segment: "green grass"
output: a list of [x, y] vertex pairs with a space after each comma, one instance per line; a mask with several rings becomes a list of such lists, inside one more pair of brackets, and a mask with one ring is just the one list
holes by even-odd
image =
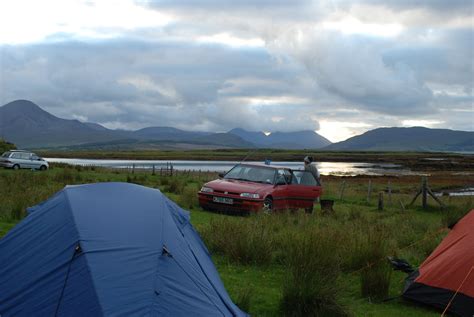
[[[367, 178], [346, 178], [346, 187], [343, 199], [338, 199], [342, 178], [328, 177], [324, 179], [324, 197], [335, 199], [334, 215], [322, 215], [317, 207], [313, 215], [307, 215], [303, 212], [253, 216], [244, 218], [205, 212], [198, 207], [195, 193], [203, 183], [216, 177], [216, 174], [194, 174], [166, 177], [138, 171], [133, 174], [123, 171], [95, 168], [73, 168], [62, 165], [54, 165], [48, 172], [0, 170], [0, 236], [6, 234], [24, 215], [24, 209], [45, 200], [66, 185], [85, 183], [118, 181], [135, 183], [159, 189], [191, 213], [192, 222], [213, 254], [213, 259], [227, 290], [235, 302], [254, 316], [276, 316], [296, 312], [307, 303], [319, 305], [321, 297], [328, 303], [342, 307], [347, 314], [355, 316], [439, 316], [439, 311], [423, 308], [398, 299], [384, 302], [380, 299], [399, 295], [404, 283], [405, 274], [396, 272], [384, 276], [383, 267], [373, 266], [374, 270], [364, 269], [367, 263], [383, 262], [386, 255], [394, 255], [408, 259], [413, 265], [419, 265], [438, 244], [447, 232], [446, 225], [472, 209], [474, 205], [471, 197], [441, 197], [448, 206], [447, 211], [439, 208], [434, 201], [429, 200], [430, 210], [421, 210], [419, 200], [413, 207], [402, 210], [398, 201], [407, 204], [419, 185], [419, 177], [386, 178], [382, 177], [372, 178], [373, 194], [386, 189], [389, 180], [392, 187], [392, 204], [386, 203], [385, 211], [377, 211], [377, 203], [374, 197], [367, 203]], [[438, 189], [473, 185], [465, 177], [440, 174], [429, 178], [430, 186]], [[374, 283], [382, 290], [374, 294], [363, 293], [364, 283]], [[373, 228], [384, 228], [380, 232]]]

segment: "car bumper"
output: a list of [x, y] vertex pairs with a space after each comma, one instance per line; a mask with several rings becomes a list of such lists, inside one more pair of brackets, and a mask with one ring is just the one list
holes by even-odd
[[[205, 193], [199, 192], [198, 194], [199, 204], [203, 209], [208, 210], [222, 212], [229, 212], [242, 213], [257, 212], [262, 209], [263, 205], [263, 199], [251, 199], [243, 198], [239, 197], [227, 196], [211, 193]], [[214, 201], [214, 197], [228, 198], [232, 199], [233, 204], [220, 203]]]
[[14, 164], [13, 163], [1, 162], [0, 163], [0, 167], [8, 168], [12, 168]]

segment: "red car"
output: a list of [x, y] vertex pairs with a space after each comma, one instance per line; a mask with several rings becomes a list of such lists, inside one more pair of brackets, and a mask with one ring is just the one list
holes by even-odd
[[199, 204], [204, 210], [223, 211], [242, 212], [246, 213], [251, 212], [257, 212], [261, 210], [268, 212], [278, 210], [304, 208], [308, 212], [312, 212], [315, 200], [319, 198], [322, 192], [322, 188], [310, 172], [295, 170], [286, 167], [261, 164], [249, 164], [245, 163], [236, 165], [228, 172], [219, 179], [206, 183], [198, 193], [199, 200]]

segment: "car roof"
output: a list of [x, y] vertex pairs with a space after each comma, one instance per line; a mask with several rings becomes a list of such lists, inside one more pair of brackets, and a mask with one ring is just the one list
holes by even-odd
[[273, 165], [261, 163], [240, 163], [240, 165], [252, 166], [261, 167], [277, 169], [281, 169], [292, 170], [291, 168], [285, 166]]
[[9, 150], [9, 152], [22, 152], [33, 153], [31, 151], [25, 150]]

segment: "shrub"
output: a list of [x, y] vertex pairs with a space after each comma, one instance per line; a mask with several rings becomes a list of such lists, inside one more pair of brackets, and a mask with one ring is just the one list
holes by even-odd
[[[273, 238], [269, 228], [261, 221], [253, 221], [246, 219], [218, 218], [220, 219], [212, 219], [209, 226], [203, 227], [202, 232], [202, 236], [210, 250], [227, 256], [233, 261], [243, 264], [250, 264], [267, 265], [271, 263], [273, 246]], [[254, 218], [259, 218], [262, 216], [258, 216]]]
[[337, 300], [339, 289], [337, 281], [340, 274], [340, 258], [338, 252], [335, 252], [340, 241], [340, 237], [335, 230], [325, 228], [300, 234], [288, 240], [287, 251], [285, 265], [287, 273], [283, 287], [283, 293], [280, 305], [282, 313], [286, 316], [347, 316], [348, 314], [344, 308], [339, 304]]
[[171, 193], [177, 194], [181, 194], [183, 192], [184, 184], [179, 178], [175, 177], [169, 181], [168, 191]]
[[192, 186], [186, 186], [183, 190], [182, 194], [178, 197], [178, 202], [181, 206], [182, 207], [186, 209], [193, 209], [198, 206], [198, 198], [197, 194], [198, 190], [196, 186], [190, 185]]
[[20, 220], [26, 216], [26, 212], [24, 206], [19, 203], [17, 203], [13, 208], [11, 211], [10, 216], [11, 220]]
[[70, 184], [74, 182], [74, 175], [71, 169], [69, 168], [63, 168], [62, 170], [55, 175], [54, 180], [57, 182], [64, 184]]
[[354, 244], [352, 258], [352, 269], [360, 269], [361, 285], [361, 292], [362, 296], [374, 299], [382, 299], [387, 297], [389, 289], [392, 270], [386, 258], [390, 253], [390, 243], [387, 232], [385, 227], [378, 225], [367, 225], [366, 229], [362, 227], [360, 233], [353, 232]]

